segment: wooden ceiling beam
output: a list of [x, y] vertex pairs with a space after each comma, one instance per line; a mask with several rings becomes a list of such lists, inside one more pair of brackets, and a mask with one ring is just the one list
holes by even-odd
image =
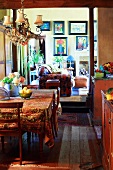
[[[24, 8], [63, 8], [68, 7], [66, 8], [73, 7], [91, 7], [93, 8], [98, 7], [113, 8], [113, 1], [109, 0], [86, 0], [88, 1], [84, 0], [53, 0], [55, 1], [51, 0], [24, 0]], [[9, 0], [11, 1], [7, 0], [0, 0], [0, 9], [17, 9], [21, 8], [21, 0]]]

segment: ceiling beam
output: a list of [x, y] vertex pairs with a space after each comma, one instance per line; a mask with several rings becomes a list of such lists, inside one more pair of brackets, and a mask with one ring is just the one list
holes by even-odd
[[[86, 0], [88, 1], [84, 0], [53, 0], [55, 1], [51, 0], [24, 0], [24, 4], [23, 2], [24, 8], [63, 8], [68, 7], [66, 8], [73, 7], [89, 7], [93, 8], [98, 7], [113, 8], [113, 1], [109, 0]], [[21, 8], [21, 0], [0, 0], [0, 9], [17, 9]]]

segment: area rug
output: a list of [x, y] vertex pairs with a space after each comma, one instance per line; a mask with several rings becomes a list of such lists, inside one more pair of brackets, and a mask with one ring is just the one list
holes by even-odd
[[61, 113], [63, 114], [58, 116], [58, 121], [59, 125], [66, 125], [81, 126], [92, 126], [89, 113]]

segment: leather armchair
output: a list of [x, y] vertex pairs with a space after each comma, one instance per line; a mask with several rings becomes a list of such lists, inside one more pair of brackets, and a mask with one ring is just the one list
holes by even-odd
[[46, 89], [46, 81], [49, 79], [59, 79], [60, 83], [60, 96], [70, 96], [71, 94], [71, 77], [68, 73], [68, 75], [66, 74], [46, 74], [39, 76], [39, 88], [42, 89]]

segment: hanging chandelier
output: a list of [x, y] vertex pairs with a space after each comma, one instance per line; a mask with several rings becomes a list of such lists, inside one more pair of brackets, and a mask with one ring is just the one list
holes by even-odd
[[28, 40], [31, 38], [37, 38], [41, 33], [41, 26], [43, 25], [42, 16], [43, 15], [37, 15], [37, 18], [35, 22], [33, 23], [37, 25], [36, 28], [37, 34], [36, 34], [32, 32], [30, 26], [29, 21], [26, 14], [24, 14], [24, 5], [23, 7], [24, 0], [21, 0], [21, 9], [18, 10], [18, 14], [17, 18], [15, 22], [18, 24], [16, 29], [11, 25], [14, 23], [10, 22], [10, 16], [4, 16], [4, 20], [3, 24], [5, 27], [4, 33], [9, 37], [11, 42], [15, 45], [20, 45], [18, 44], [24, 45], [28, 44]]

